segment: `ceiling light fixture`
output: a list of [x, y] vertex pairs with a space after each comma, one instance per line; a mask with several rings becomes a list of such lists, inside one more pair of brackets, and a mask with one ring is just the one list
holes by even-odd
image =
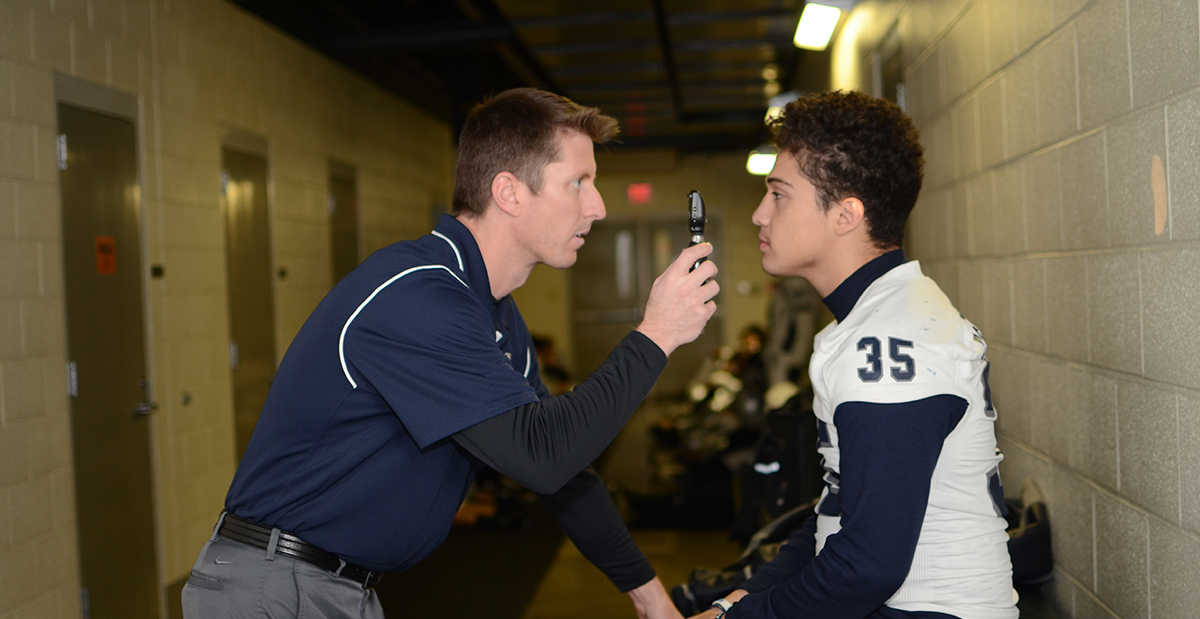
[[800, 96], [798, 91], [793, 90], [781, 93], [770, 98], [767, 111], [764, 120], [769, 126], [773, 119], [778, 118], [786, 105]]
[[774, 149], [765, 144], [758, 147], [749, 154], [746, 164], [746, 170], [751, 174], [757, 176], [764, 176], [770, 173], [774, 166], [776, 155]]
[[845, 2], [837, 0], [824, 0], [820, 3], [808, 2], [804, 7], [793, 41], [795, 46], [801, 48], [820, 51], [826, 49], [843, 12], [852, 8], [853, 2]]

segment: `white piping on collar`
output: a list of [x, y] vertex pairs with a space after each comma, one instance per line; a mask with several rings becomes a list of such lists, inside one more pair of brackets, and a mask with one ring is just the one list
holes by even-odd
[[452, 249], [457, 259], [459, 270], [465, 273], [465, 270], [462, 258], [459, 250], [454, 242], [446, 236], [434, 229], [431, 233], [436, 236], [446, 241]]
[[528, 379], [531, 368], [531, 353], [529, 347], [526, 350], [526, 364], [524, 373], [524, 377]]
[[434, 264], [412, 267], [394, 276], [375, 289], [357, 308], [345, 323], [339, 338], [339, 355], [343, 372], [354, 389], [358, 386], [349, 373], [344, 352], [344, 340], [349, 327], [352, 322], [366, 306], [370, 302], [385, 288], [394, 282], [407, 275], [417, 271], [435, 269], [443, 269], [465, 287], [470, 289], [469, 285], [450, 269], [443, 265]]

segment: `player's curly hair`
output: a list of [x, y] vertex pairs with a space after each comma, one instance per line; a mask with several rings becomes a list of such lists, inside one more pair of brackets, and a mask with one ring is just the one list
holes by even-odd
[[781, 115], [771, 122], [773, 141], [780, 152], [789, 152], [796, 158], [800, 171], [816, 188], [818, 202], [825, 211], [844, 198], [855, 197], [863, 202], [868, 232], [877, 247], [884, 249], [902, 246], [905, 222], [916, 203], [923, 179], [923, 150], [919, 142], [919, 133], [908, 116], [895, 103], [856, 92], [833, 91], [802, 97], [788, 104]]
[[482, 216], [490, 202], [492, 180], [502, 171], [511, 172], [536, 194], [542, 189], [544, 167], [560, 157], [557, 137], [565, 131], [577, 131], [602, 144], [614, 139], [619, 131], [618, 122], [613, 118], [602, 114], [598, 108], [582, 106], [560, 95], [532, 88], [515, 88], [500, 93], [478, 104], [469, 114], [461, 131], [456, 164], [452, 211], [455, 216], [465, 212], [470, 216]]

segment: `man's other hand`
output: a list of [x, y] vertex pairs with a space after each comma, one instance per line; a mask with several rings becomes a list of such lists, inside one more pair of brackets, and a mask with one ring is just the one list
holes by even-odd
[[688, 271], [696, 261], [712, 253], [712, 244], [702, 243], [685, 249], [680, 254], [654, 282], [647, 302], [643, 321], [636, 329], [656, 343], [668, 357], [678, 346], [695, 340], [716, 310], [716, 305], [713, 299], [719, 291], [719, 285], [711, 279], [717, 274], [718, 269], [712, 261], [706, 260], [693, 271]]
[[683, 619], [681, 615], [674, 605], [659, 579], [655, 577], [654, 579], [639, 587], [628, 592], [634, 604], [639, 619]]

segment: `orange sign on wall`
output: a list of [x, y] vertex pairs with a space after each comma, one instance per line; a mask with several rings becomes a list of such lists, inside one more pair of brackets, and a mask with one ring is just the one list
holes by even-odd
[[115, 238], [108, 236], [98, 236], [95, 241], [96, 261], [97, 272], [100, 274], [109, 275], [115, 274], [116, 270], [115, 243]]

